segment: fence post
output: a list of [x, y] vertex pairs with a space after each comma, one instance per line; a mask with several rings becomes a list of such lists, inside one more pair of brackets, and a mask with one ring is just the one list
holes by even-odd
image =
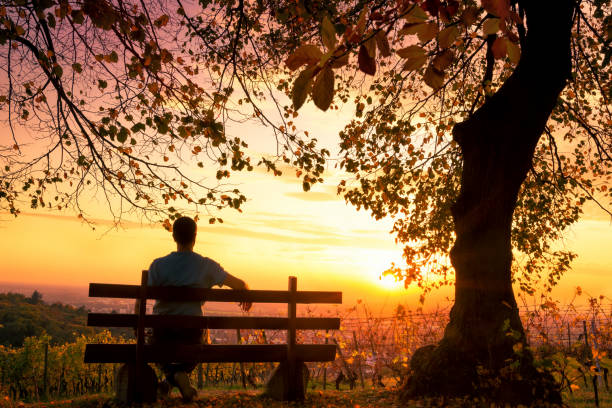
[[[323, 390], [327, 389], [326, 388], [327, 376], [326, 363], [322, 363], [323, 365]], [[329, 330], [326, 330], [325, 333], [326, 334], [325, 339], [325, 344], [328, 344], [329, 340], [328, 334]]]
[[[244, 364], [240, 361], [239, 365], [241, 377], [241, 380], [243, 388], [245, 389], [247, 388], [246, 381], [246, 376], [244, 368]], [[239, 328], [236, 329], [237, 343], [239, 344], [243, 343], [242, 342], [241, 333]]]
[[359, 372], [360, 382], [362, 389], [365, 388], [364, 377], [363, 379], [362, 362], [362, 357], [360, 353], [359, 344], [357, 340], [356, 333], [353, 329], [352, 335], [353, 333], [354, 348], [355, 350], [358, 354], [358, 368]]
[[45, 342], [44, 353], [44, 361], [43, 382], [43, 395], [46, 401], [48, 398], [48, 349], [49, 345], [48, 342]]
[[138, 300], [139, 304], [136, 337], [136, 363], [133, 370], [128, 370], [128, 399], [137, 402], [142, 402], [144, 395], [144, 386], [145, 382], [143, 378], [144, 352], [144, 340], [145, 336], [144, 329], [144, 320], [146, 312], [148, 277], [148, 270], [142, 270], [140, 291]]
[[593, 337], [593, 347], [596, 353], [594, 357], [594, 361], [596, 369], [599, 386], [603, 386], [603, 380], [602, 382], [601, 374], [602, 370], [601, 370], [598, 352], [598, 344], [596, 336], [596, 328], [595, 319], [593, 316], [591, 323], [591, 330]]
[[289, 293], [288, 306], [288, 320], [287, 343], [287, 368], [286, 395], [288, 400], [291, 401], [298, 399], [298, 381], [301, 381], [300, 375], [298, 375], [298, 366], [295, 353], [296, 337], [296, 316], [297, 310], [296, 303], [297, 277], [291, 276], [288, 279], [288, 289]]
[[200, 390], [203, 388], [203, 370], [202, 363], [200, 363], [198, 364], [198, 368], [197, 377], [198, 385], [197, 385]]

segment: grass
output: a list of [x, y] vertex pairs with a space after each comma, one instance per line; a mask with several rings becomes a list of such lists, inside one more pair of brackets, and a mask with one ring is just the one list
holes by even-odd
[[[397, 390], [392, 388], [382, 389], [364, 389], [358, 388], [352, 391], [320, 390], [309, 391], [306, 400], [301, 403], [292, 403], [280, 402], [266, 398], [260, 396], [261, 390], [242, 390], [208, 389], [200, 390], [198, 397], [194, 402], [186, 404], [181, 401], [178, 393], [175, 389], [169, 398], [150, 405], [145, 404], [142, 408], [280, 408], [291, 407], [314, 408], [325, 407], [352, 408], [375, 407], [387, 408], [396, 407], [405, 407], [409, 408], [442, 406], [447, 407], [490, 407], [486, 405], [481, 405], [473, 401], [443, 401], [439, 399], [413, 401], [406, 405], [400, 404], [397, 398]], [[44, 402], [28, 403], [8, 401], [5, 397], [0, 403], [0, 408], [126, 408], [122, 404], [117, 402], [108, 394], [97, 394], [77, 398]], [[566, 406], [574, 408], [590, 408], [595, 406], [592, 387], [586, 389], [583, 382], [580, 389], [575, 390], [572, 394], [564, 392], [564, 401]], [[612, 407], [612, 392], [606, 390], [604, 386], [600, 394], [600, 407]]]

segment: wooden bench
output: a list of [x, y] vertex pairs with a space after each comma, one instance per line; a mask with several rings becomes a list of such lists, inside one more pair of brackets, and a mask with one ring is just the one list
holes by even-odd
[[[342, 304], [342, 292], [297, 291], [297, 277], [289, 277], [289, 291], [254, 290], [201, 289], [184, 287], [147, 287], [148, 271], [143, 271], [141, 285], [126, 285], [91, 283], [89, 287], [89, 296], [94, 297], [134, 299], [140, 301], [139, 314], [88, 313], [88, 326], [109, 327], [134, 327], [136, 331], [136, 344], [86, 344], [84, 363], [127, 363], [129, 368], [126, 399], [131, 402], [151, 401], [151, 393], [144, 379], [148, 363], [190, 362], [284, 362], [287, 366], [287, 378], [283, 383], [283, 399], [299, 400], [304, 398], [303, 378], [301, 374], [302, 362], [334, 361], [336, 353], [336, 344], [296, 344], [296, 330], [325, 330], [340, 329], [340, 318], [296, 317], [297, 304]], [[161, 346], [145, 344], [145, 328], [255, 329], [287, 330], [286, 344], [219, 344], [183, 345], [171, 350]], [[277, 303], [286, 303], [289, 317], [206, 316], [146, 315], [146, 305], [148, 299], [157, 299], [182, 301]]]

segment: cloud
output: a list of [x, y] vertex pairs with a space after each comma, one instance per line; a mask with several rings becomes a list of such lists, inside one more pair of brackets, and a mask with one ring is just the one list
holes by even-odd
[[338, 201], [343, 200], [335, 194], [331, 194], [326, 192], [288, 192], [283, 195], [290, 197], [298, 199], [305, 201], [321, 202], [330, 201]]
[[[93, 218], [88, 217], [87, 220], [91, 223], [93, 227], [104, 226], [111, 227], [111, 229], [116, 228], [135, 228], [152, 227], [156, 224], [141, 223], [122, 219], [120, 221], [114, 221], [109, 219]], [[55, 220], [77, 222], [81, 223], [85, 222], [76, 215], [71, 215], [40, 211], [42, 212], [21, 212], [18, 217], [24, 216], [31, 217], [38, 217]], [[15, 217], [7, 212], [0, 212], [0, 216], [10, 216], [13, 220]], [[1, 222], [6, 220], [0, 220]]]
[[266, 212], [256, 212], [239, 224], [235, 223], [216, 224], [209, 227], [200, 227], [199, 231], [202, 235], [207, 234], [221, 234], [236, 237], [257, 239], [271, 241], [286, 244], [297, 244], [307, 246], [306, 251], [315, 252], [330, 246], [343, 247], [381, 248], [389, 249], [389, 242], [381, 238], [380, 230], [377, 235], [372, 231], [365, 234], [356, 234], [352, 231], [339, 230], [333, 226], [302, 219], [296, 216], [277, 214]]

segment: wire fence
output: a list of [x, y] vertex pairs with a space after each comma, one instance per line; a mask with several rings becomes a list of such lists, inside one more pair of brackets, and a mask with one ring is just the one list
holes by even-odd
[[[308, 363], [310, 374], [309, 388], [329, 388], [382, 387], [400, 384], [407, 372], [410, 358], [417, 348], [439, 341], [448, 322], [449, 309], [445, 308], [430, 312], [415, 310], [399, 305], [392, 315], [377, 316], [362, 303], [340, 313], [342, 323], [340, 331], [298, 331], [298, 343], [331, 343], [339, 345], [336, 360], [328, 363]], [[113, 391], [118, 364], [86, 364], [82, 362], [86, 343], [128, 342], [121, 338], [114, 338], [106, 331], [92, 336], [78, 338], [74, 343], [52, 346], [50, 336], [29, 337], [20, 348], [0, 347], [0, 393], [13, 400], [34, 401]], [[582, 374], [586, 385], [586, 371], [597, 363], [608, 353], [612, 352], [612, 304], [604, 304], [602, 299], [594, 299], [587, 308], [546, 302], [535, 305], [521, 305], [520, 312], [529, 343], [536, 354], [548, 355], [559, 352], [586, 367]], [[200, 364], [192, 374], [192, 382], [200, 387], [215, 387], [258, 388], [263, 386], [274, 367], [272, 363], [210, 363]], [[211, 343], [277, 344], [286, 342], [284, 331], [252, 330], [215, 330], [210, 332]], [[566, 387], [576, 380], [568, 377]]]

